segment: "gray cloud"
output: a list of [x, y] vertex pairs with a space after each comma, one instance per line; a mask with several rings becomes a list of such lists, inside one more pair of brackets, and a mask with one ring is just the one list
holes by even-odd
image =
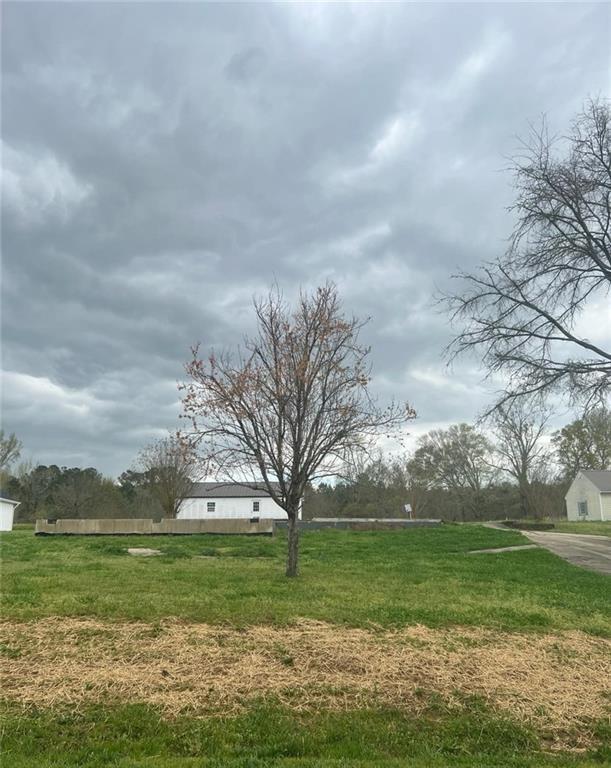
[[267, 57], [262, 49], [257, 47], [251, 47], [233, 55], [227, 65], [225, 71], [230, 79], [245, 82], [257, 76], [262, 70], [265, 65]]
[[251, 298], [276, 279], [288, 295], [329, 278], [337, 281], [349, 311], [373, 317], [368, 328], [379, 394], [409, 398], [422, 415], [419, 427], [473, 417], [488, 397], [476, 368], [466, 362], [449, 375], [439, 355], [452, 330], [431, 305], [431, 296], [459, 266], [469, 268], [500, 251], [510, 230], [511, 180], [500, 171], [519, 134], [544, 111], [555, 126], [564, 127], [585, 97], [608, 89], [609, 5], [533, 5], [103, 4], [6, 3], [3, 10], [3, 205], [2, 209], [4, 422], [40, 461], [93, 464], [110, 473], [119, 473], [147, 439], [176, 424], [179, 407], [175, 384], [193, 341], [218, 346], [235, 344], [252, 325]]

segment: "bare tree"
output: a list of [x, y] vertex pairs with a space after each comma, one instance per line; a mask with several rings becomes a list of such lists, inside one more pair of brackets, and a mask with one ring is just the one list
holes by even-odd
[[449, 490], [466, 489], [478, 492], [491, 481], [491, 463], [489, 459], [491, 445], [485, 436], [466, 423], [452, 425], [447, 429], [432, 430], [418, 439], [418, 447], [409, 465], [414, 478], [421, 478], [423, 483], [428, 482], [430, 487], [441, 487]]
[[[408, 465], [412, 481], [422, 489], [442, 488], [451, 492], [460, 502], [462, 508], [466, 504], [470, 509], [469, 513], [478, 516], [481, 504], [481, 491], [491, 483], [496, 472], [490, 460], [492, 446], [485, 436], [467, 423], [451, 425], [448, 429], [432, 430], [418, 439], [418, 447]], [[461, 514], [465, 515], [464, 507]]]
[[74, 519], [92, 517], [96, 516], [96, 512], [92, 511], [98, 506], [103, 478], [99, 472], [90, 466], [89, 468], [62, 468], [57, 484], [52, 491], [53, 504], [60, 516]]
[[9, 492], [12, 498], [17, 498], [20, 502], [17, 512], [19, 520], [36, 520], [45, 510], [45, 503], [49, 500], [50, 490], [59, 472], [58, 468], [51, 469], [45, 466], [35, 466], [32, 460], [28, 459], [23, 461], [17, 466], [14, 477], [9, 480]]
[[[499, 372], [508, 376], [508, 387], [500, 399], [501, 406], [525, 395], [563, 388], [573, 401], [596, 402], [604, 398], [611, 384], [611, 347], [595, 343], [577, 328], [578, 317], [591, 302], [607, 298], [611, 287], [611, 108], [607, 101], [593, 101], [575, 119], [568, 137], [550, 138], [545, 124], [522, 143], [522, 151], [512, 162], [517, 198], [511, 209], [518, 221], [505, 256], [484, 266], [475, 274], [459, 274], [460, 289], [446, 298], [454, 320], [464, 326], [447, 350], [450, 358], [470, 350], [482, 351], [484, 362], [492, 374]], [[564, 154], [557, 155], [555, 150], [564, 148]]]
[[395, 487], [400, 488], [403, 496], [402, 503], [402, 512], [404, 509], [405, 503], [409, 503], [411, 507], [414, 518], [424, 517], [429, 505], [429, 494], [432, 484], [432, 479], [429, 477], [423, 477], [417, 473], [411, 471], [410, 459], [407, 455], [399, 458], [395, 458], [390, 465], [390, 470], [391, 480]]
[[533, 507], [531, 489], [533, 480], [541, 480], [549, 463], [549, 454], [547, 446], [543, 440], [549, 414], [542, 405], [531, 401], [518, 401], [509, 406], [500, 406], [495, 412], [492, 418], [492, 423], [496, 438], [495, 453], [499, 460], [498, 467], [511, 476], [518, 484], [520, 500], [520, 511], [522, 518], [538, 511]]
[[5, 437], [4, 430], [0, 428], [0, 471], [7, 471], [11, 465], [21, 454], [22, 444], [13, 432]]
[[137, 460], [137, 467], [143, 474], [149, 493], [159, 501], [165, 517], [170, 518], [176, 518], [184, 499], [191, 490], [196, 469], [195, 455], [190, 445], [176, 436], [170, 436], [153, 443], [143, 449]]
[[227, 353], [202, 360], [197, 347], [193, 349], [193, 360], [185, 366], [190, 380], [184, 386], [184, 414], [191, 422], [190, 440], [204, 453], [213, 471], [232, 478], [262, 478], [270, 497], [288, 514], [288, 533], [287, 576], [296, 576], [298, 569], [298, 510], [307, 485], [322, 478], [336, 475], [358, 454], [369, 451], [380, 434], [393, 432], [416, 415], [409, 406], [392, 403], [386, 408], [379, 407], [367, 391], [370, 380], [369, 349], [359, 342], [359, 332], [364, 322], [344, 316], [336, 287], [328, 283], [310, 295], [302, 292], [293, 312], [277, 290], [272, 290], [266, 298], [254, 302], [258, 331], [234, 357]]

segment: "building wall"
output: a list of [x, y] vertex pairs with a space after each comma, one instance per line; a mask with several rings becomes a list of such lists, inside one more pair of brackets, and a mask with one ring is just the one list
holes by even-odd
[[[579, 472], [565, 497], [567, 509], [567, 516], [568, 520], [588, 520], [601, 521], [601, 495], [597, 488], [584, 476]], [[587, 517], [579, 516], [578, 507], [578, 503], [583, 501], [587, 502]], [[611, 519], [611, 509], [608, 510], [609, 515], [606, 519]], [[603, 501], [605, 496], [610, 496], [607, 494], [602, 495]]]
[[0, 500], [0, 531], [11, 531], [13, 526], [14, 513], [15, 505], [7, 501]]
[[[184, 500], [176, 518], [183, 519], [247, 518], [256, 517], [267, 519], [286, 519], [286, 512], [269, 497], [259, 498], [189, 498]], [[215, 511], [208, 511], [208, 502], [215, 502]], [[253, 502], [259, 502], [259, 510], [255, 511], [253, 507]]]
[[603, 520], [611, 521], [611, 493], [602, 493], [601, 496], [602, 508], [603, 516]]

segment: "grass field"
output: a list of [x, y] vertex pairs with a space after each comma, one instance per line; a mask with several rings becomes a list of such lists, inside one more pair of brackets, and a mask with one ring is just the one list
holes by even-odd
[[[542, 549], [471, 556], [469, 550], [526, 543], [519, 533], [474, 526], [451, 526], [395, 532], [358, 533], [331, 531], [306, 533], [302, 539], [301, 577], [287, 581], [283, 575], [284, 542], [281, 538], [217, 537], [33, 537], [31, 530], [18, 530], [2, 537], [2, 638], [4, 709], [3, 749], [7, 765], [175, 768], [202, 766], [368, 766], [470, 766], [599, 766], [607, 764], [604, 689], [611, 625], [608, 577], [578, 569]], [[133, 558], [125, 553], [130, 545], [162, 549], [161, 557]]]
[[598, 522], [594, 521], [572, 521], [562, 520], [560, 521], [554, 521], [555, 529], [559, 532], [575, 533], [593, 535], [599, 535], [611, 537], [611, 521], [605, 521]]

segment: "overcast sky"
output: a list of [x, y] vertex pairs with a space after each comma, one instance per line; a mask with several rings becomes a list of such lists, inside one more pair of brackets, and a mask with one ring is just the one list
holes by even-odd
[[611, 14], [610, 4], [360, 5], [118, 3], [4, 3], [2, 33], [2, 281], [3, 426], [21, 437], [29, 455], [40, 462], [97, 467], [110, 475], [122, 472], [145, 443], [177, 425], [180, 406], [177, 388], [191, 344], [234, 346], [252, 326], [251, 300], [276, 280], [288, 295], [331, 279], [338, 283], [347, 311], [372, 317], [365, 339], [373, 345], [374, 391], [411, 401], [420, 415], [414, 433], [455, 421], [472, 420], [490, 398], [476, 366], [466, 361], [448, 372], [440, 355], [453, 330], [432, 305], [432, 296], [458, 268], [470, 268], [501, 253], [510, 230], [511, 178], [501, 171], [520, 134], [544, 112], [557, 130], [564, 130], [587, 96], [609, 93]]

